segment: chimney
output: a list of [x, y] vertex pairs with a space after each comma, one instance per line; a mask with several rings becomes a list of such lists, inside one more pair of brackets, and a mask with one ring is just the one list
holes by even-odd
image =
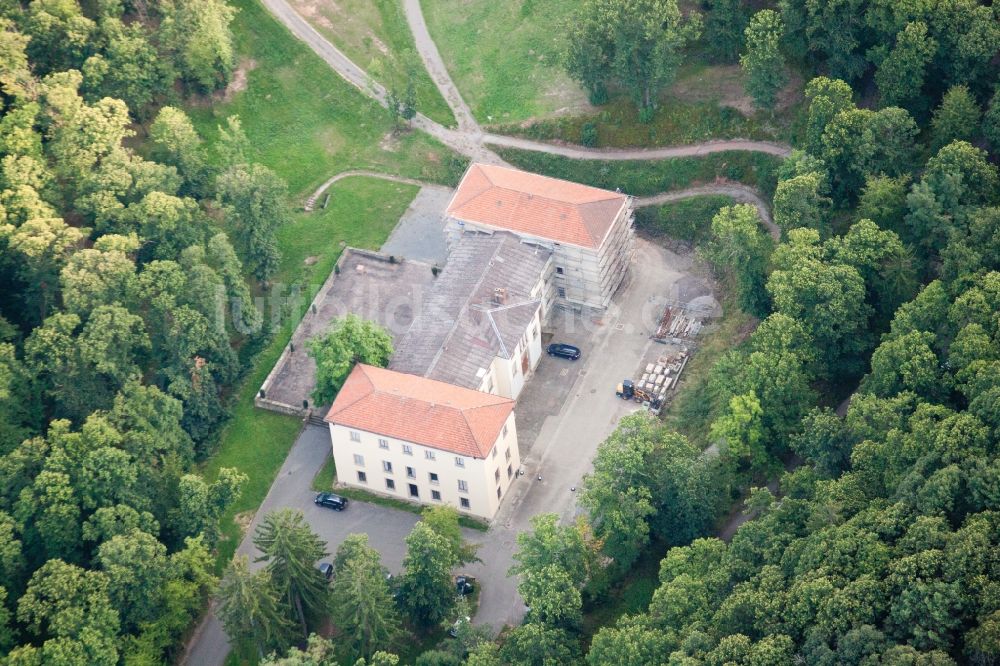
[[494, 289], [493, 299], [494, 305], [502, 305], [506, 303], [506, 298], [507, 294], [505, 288], [498, 287]]

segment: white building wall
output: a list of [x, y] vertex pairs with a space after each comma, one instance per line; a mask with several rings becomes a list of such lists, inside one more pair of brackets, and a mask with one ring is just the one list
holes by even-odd
[[[332, 450], [337, 470], [338, 483], [375, 493], [428, 505], [449, 504], [461, 512], [489, 520], [493, 518], [520, 465], [514, 414], [512, 412], [505, 425], [506, 433], [501, 432], [491, 452], [485, 460], [453, 453], [369, 432], [354, 430], [342, 425], [330, 424]], [[416, 486], [417, 496], [411, 496], [409, 484]], [[463, 497], [470, 504], [467, 508], [461, 505]], [[394, 488], [388, 487], [387, 480], [394, 481]], [[496, 471], [500, 469], [500, 481], [496, 481]], [[385, 463], [391, 464], [391, 472], [385, 469]], [[460, 481], [464, 481], [466, 490], [461, 490]], [[388, 448], [381, 448], [380, 440], [384, 441]], [[359, 479], [358, 472], [364, 473], [364, 480]], [[498, 486], [501, 496], [498, 500], [496, 490]], [[350, 434], [356, 432], [357, 442]], [[440, 499], [434, 497], [434, 492], [439, 493]], [[354, 459], [356, 455], [361, 457], [360, 462]], [[512, 470], [508, 476], [507, 466]]]

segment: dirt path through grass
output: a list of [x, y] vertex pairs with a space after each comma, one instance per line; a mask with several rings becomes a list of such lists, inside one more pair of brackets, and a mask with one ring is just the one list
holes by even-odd
[[303, 206], [305, 212], [312, 211], [318, 198], [331, 186], [342, 179], [354, 176], [363, 176], [422, 187], [444, 187], [438, 184], [430, 183], [414, 179], [371, 171], [359, 170], [349, 170], [337, 174], [330, 178], [321, 185], [308, 197]]
[[[505, 165], [504, 160], [486, 145], [510, 147], [579, 159], [642, 160], [693, 156], [733, 150], [761, 152], [783, 157], [790, 153], [790, 147], [779, 143], [735, 139], [703, 142], [699, 144], [645, 149], [604, 150], [579, 146], [565, 146], [505, 136], [484, 133], [452, 80], [428, 31], [418, 0], [404, 0], [404, 8], [417, 48], [435, 83], [454, 113], [459, 125], [458, 129], [449, 129], [419, 113], [412, 121], [413, 127], [429, 134], [457, 152], [475, 161]], [[265, 7], [299, 39], [304, 42], [341, 76], [364, 93], [386, 106], [386, 89], [311, 26], [284, 0], [261, 0]]]
[[788, 145], [772, 142], [740, 139], [722, 140], [711, 140], [695, 144], [654, 148], [606, 149], [554, 144], [498, 134], [486, 134], [483, 138], [484, 142], [492, 145], [557, 155], [574, 159], [629, 160], [647, 160], [695, 156], [728, 151], [744, 151], [759, 152], [786, 158], [792, 150]]
[[635, 203], [636, 207], [654, 206], [669, 202], [705, 195], [724, 195], [743, 203], [753, 204], [757, 209], [762, 222], [776, 242], [780, 240], [781, 230], [773, 221], [767, 204], [759, 192], [754, 188], [736, 183], [718, 183], [709, 185], [692, 187], [645, 197], [637, 197]]
[[476, 134], [482, 134], [482, 130], [475, 119], [470, 108], [462, 97], [453, 81], [441, 56], [431, 36], [422, 12], [420, 0], [403, 0], [403, 9], [414, 40], [416, 48], [430, 76], [454, 114], [460, 131]]

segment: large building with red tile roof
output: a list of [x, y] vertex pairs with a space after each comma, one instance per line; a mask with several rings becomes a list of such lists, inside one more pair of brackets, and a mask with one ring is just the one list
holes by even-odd
[[427, 504], [451, 504], [461, 511], [492, 520], [520, 465], [513, 400], [416, 375], [358, 364], [348, 377], [325, 418], [330, 428], [334, 458], [340, 483], [380, 493], [387, 493]]
[[633, 252], [632, 199], [624, 194], [494, 165], [472, 164], [465, 174], [446, 211], [448, 233], [453, 240], [468, 232], [493, 233], [499, 231], [511, 232], [526, 242], [537, 244], [553, 252], [553, 287], [559, 305], [603, 310], [607, 307], [626, 274]]

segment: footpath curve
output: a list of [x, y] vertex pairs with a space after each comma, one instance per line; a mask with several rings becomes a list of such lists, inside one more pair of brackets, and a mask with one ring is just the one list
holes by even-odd
[[651, 160], [684, 157], [693, 157], [727, 151], [738, 151], [759, 152], [786, 158], [791, 152], [790, 146], [774, 142], [742, 139], [712, 140], [694, 144], [648, 148], [611, 148], [605, 149], [544, 142], [504, 135], [492, 134], [485, 134], [483, 140], [487, 144], [561, 156], [574, 159], [611, 160]]
[[757, 189], [746, 185], [725, 182], [687, 188], [644, 197], [636, 197], [635, 207], [647, 207], [698, 196], [713, 195], [722, 195], [730, 197], [741, 203], [746, 203], [755, 205], [762, 223], [775, 241], [779, 241], [781, 236], [781, 230], [773, 221], [768, 205]]
[[375, 178], [405, 184], [413, 185], [419, 187], [431, 187], [444, 188], [444, 186], [409, 178], [371, 171], [363, 170], [349, 170], [334, 175], [318, 187], [306, 200], [303, 206], [303, 210], [308, 212], [313, 210], [317, 199], [331, 186], [335, 183], [343, 179], [357, 176]]

